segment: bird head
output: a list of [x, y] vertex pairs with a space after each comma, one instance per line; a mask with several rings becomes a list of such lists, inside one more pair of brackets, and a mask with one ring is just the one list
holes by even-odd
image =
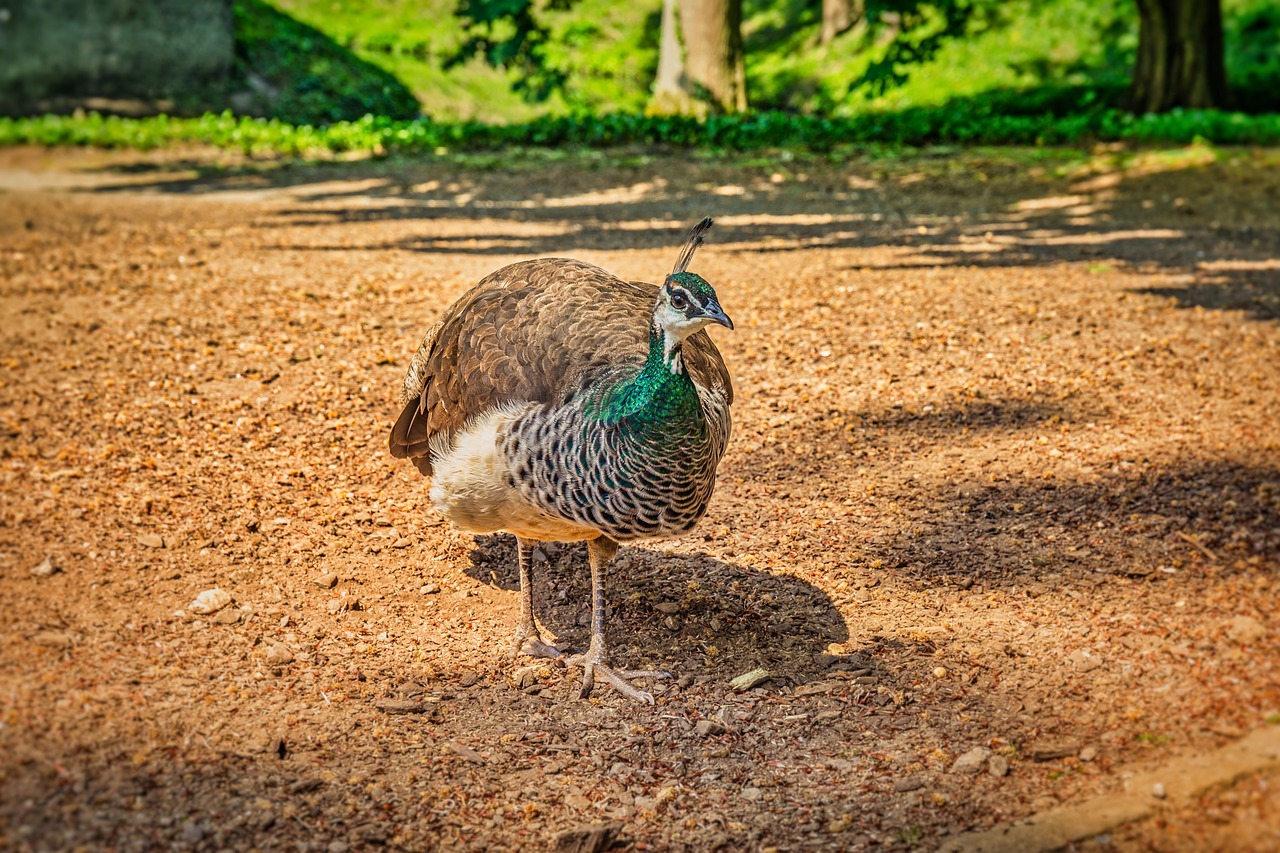
[[733, 323], [720, 306], [716, 293], [710, 284], [698, 274], [682, 271], [668, 276], [661, 287], [654, 314], [655, 324], [669, 340], [680, 341], [711, 324], [719, 324], [733, 330]]
[[689, 336], [711, 324], [717, 323], [733, 330], [733, 323], [720, 306], [715, 291], [707, 281], [698, 275], [687, 271], [694, 254], [704, 241], [705, 235], [714, 222], [707, 216], [691, 229], [672, 273], [665, 280], [660, 290], [654, 310], [654, 331], [662, 335], [664, 343], [664, 355], [669, 359], [676, 346]]

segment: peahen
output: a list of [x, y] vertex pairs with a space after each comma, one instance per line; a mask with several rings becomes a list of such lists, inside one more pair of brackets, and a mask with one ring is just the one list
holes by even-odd
[[390, 435], [390, 453], [411, 460], [432, 482], [429, 495], [437, 509], [462, 529], [478, 533], [510, 531], [517, 539], [520, 588], [520, 623], [516, 632], [516, 653], [557, 658], [562, 652], [544, 641], [533, 616], [531, 553], [536, 542], [587, 540], [592, 582], [591, 642], [586, 653], [567, 658], [567, 663], [584, 668], [581, 696], [588, 697], [598, 676], [631, 699], [652, 703], [653, 696], [634, 687], [628, 679], [667, 676], [664, 672], [612, 670], [604, 636], [606, 568], [622, 543], [688, 533], [705, 513], [730, 431], [731, 381], [720, 355], [704, 328], [714, 323], [734, 328], [707, 281], [686, 269], [713, 221], [707, 217], [692, 229], [674, 268], [662, 285], [624, 281], [598, 267], [572, 259], [548, 258], [515, 263], [490, 274], [452, 305], [426, 335], [409, 368], [402, 387], [403, 410]]

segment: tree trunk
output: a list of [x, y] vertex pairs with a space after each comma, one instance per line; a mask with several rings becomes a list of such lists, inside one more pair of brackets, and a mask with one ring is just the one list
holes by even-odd
[[837, 37], [850, 29], [861, 20], [865, 13], [865, 0], [822, 0], [822, 25], [818, 44], [827, 45]]
[[686, 75], [689, 83], [716, 108], [724, 112], [744, 112], [747, 106], [741, 25], [741, 0], [680, 0], [680, 15], [687, 55]]
[[660, 114], [683, 114], [692, 112], [692, 106], [686, 86], [683, 51], [677, 27], [677, 0], [663, 0], [658, 66], [648, 112]]
[[1220, 0], [1137, 0], [1140, 19], [1138, 54], [1130, 96], [1130, 106], [1137, 113], [1164, 112], [1177, 107], [1202, 108], [1221, 108], [1227, 103], [1221, 7]]

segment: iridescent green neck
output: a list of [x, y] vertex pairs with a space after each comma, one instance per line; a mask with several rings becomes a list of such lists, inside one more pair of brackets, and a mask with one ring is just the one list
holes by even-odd
[[657, 426], [674, 425], [685, 419], [694, 418], [701, 419], [701, 409], [695, 386], [684, 368], [680, 342], [668, 347], [660, 330], [651, 328], [648, 356], [642, 370], [632, 379], [605, 390], [597, 399], [596, 414], [603, 420], [637, 419], [640, 424]]

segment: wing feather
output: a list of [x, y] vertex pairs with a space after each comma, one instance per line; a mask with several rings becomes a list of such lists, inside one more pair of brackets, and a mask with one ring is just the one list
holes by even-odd
[[[549, 258], [510, 264], [486, 277], [454, 304], [424, 338], [408, 369], [401, 390], [402, 411], [393, 428], [389, 441], [392, 457], [410, 458], [423, 474], [431, 474], [431, 445], [440, 438], [447, 441], [471, 419], [499, 405], [526, 402], [551, 403], [566, 397], [603, 370], [644, 363], [648, 349], [648, 327], [658, 290], [654, 284], [624, 281], [596, 266], [571, 259]], [[732, 387], [727, 369], [710, 337], [703, 331], [691, 336], [684, 345], [684, 362], [696, 384], [732, 400]]]

